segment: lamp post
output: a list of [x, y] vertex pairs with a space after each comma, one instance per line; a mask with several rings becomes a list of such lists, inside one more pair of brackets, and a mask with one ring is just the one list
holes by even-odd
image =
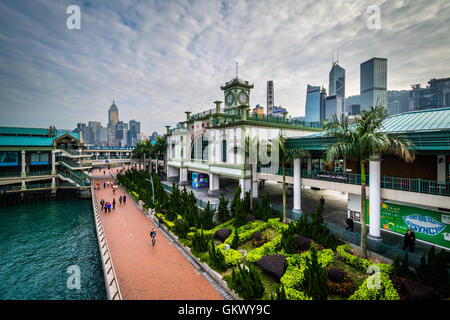
[[154, 191], [154, 186], [152, 178], [152, 176], [150, 176], [150, 179], [146, 179], [146, 180], [151, 182], [152, 186], [152, 199], [153, 203], [155, 202]]

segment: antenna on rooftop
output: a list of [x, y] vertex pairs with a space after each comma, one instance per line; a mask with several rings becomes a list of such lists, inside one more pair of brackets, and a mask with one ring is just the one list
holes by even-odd
[[236, 62], [236, 80], [238, 77], [238, 62]]
[[337, 57], [336, 64], [338, 64], [339, 60], [339, 48], [337, 48]]

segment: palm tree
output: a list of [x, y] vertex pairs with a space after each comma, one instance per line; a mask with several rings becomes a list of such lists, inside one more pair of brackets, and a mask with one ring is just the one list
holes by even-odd
[[281, 133], [278, 138], [279, 148], [279, 158], [281, 163], [282, 173], [282, 186], [283, 208], [283, 224], [287, 224], [286, 201], [286, 184], [285, 167], [286, 163], [290, 162], [294, 159], [308, 156], [310, 154], [306, 150], [302, 149], [286, 149], [285, 142], [286, 144], [286, 139]]
[[328, 162], [344, 157], [357, 162], [360, 167], [361, 181], [361, 254], [363, 258], [367, 258], [367, 249], [366, 238], [367, 234], [366, 225], [366, 187], [365, 164], [373, 157], [378, 157], [387, 153], [396, 155], [406, 162], [413, 162], [415, 158], [412, 148], [412, 143], [403, 136], [390, 134], [381, 131], [383, 121], [387, 116], [386, 109], [380, 105], [361, 112], [354, 124], [350, 124], [347, 116], [342, 115], [339, 119], [335, 114], [330, 122], [326, 124], [327, 136], [336, 138], [336, 142], [328, 147], [325, 153], [325, 161]]
[[[258, 137], [251, 137], [247, 135], [245, 138], [244, 142], [244, 146], [243, 148], [235, 146], [234, 148], [234, 152], [237, 152], [238, 150], [242, 150], [244, 154], [244, 162], [246, 165], [247, 161], [250, 165], [250, 175], [251, 173], [250, 180], [250, 208], [252, 211], [253, 207], [253, 167], [256, 163], [253, 163], [252, 159], [251, 158], [251, 153], [256, 153], [256, 155], [257, 155], [258, 150], [259, 142]], [[257, 157], [255, 155], [256, 161], [257, 163]]]

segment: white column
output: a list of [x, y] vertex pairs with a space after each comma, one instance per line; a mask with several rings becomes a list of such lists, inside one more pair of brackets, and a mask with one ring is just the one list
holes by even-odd
[[55, 188], [56, 186], [56, 180], [54, 176], [52, 179], [52, 186], [50, 187]]
[[312, 170], [312, 158], [308, 157], [310, 158], [307, 158], [307, 171], [308, 175], [310, 175]]
[[380, 232], [380, 205], [381, 199], [380, 195], [381, 191], [380, 186], [380, 159], [372, 158], [369, 162], [369, 221], [370, 225], [368, 237], [374, 240], [380, 241], [382, 240]]
[[240, 178], [239, 180], [239, 184], [241, 188], [241, 198], [242, 200], [245, 196], [245, 193], [249, 191], [250, 191], [250, 183], [251, 183], [250, 179], [244, 179]]
[[445, 155], [438, 155], [437, 158], [437, 181], [441, 183], [445, 183], [446, 179], [446, 162]]
[[298, 157], [297, 159], [294, 159], [294, 174], [293, 178], [294, 182], [294, 189], [293, 187], [294, 197], [293, 195], [294, 203], [293, 210], [300, 213], [302, 212], [301, 207], [301, 161]]
[[208, 195], [211, 196], [218, 196], [219, 194], [219, 176], [216, 174], [209, 173], [209, 188]]
[[[21, 164], [22, 166], [21, 170], [22, 168], [21, 177], [26, 176], [26, 160], [25, 156], [26, 154], [25, 150], [22, 150], [21, 155]], [[24, 186], [24, 181], [23, 184]]]
[[21, 183], [22, 183], [21, 188], [21, 190], [26, 190], [26, 185], [25, 180], [22, 180]]
[[56, 159], [56, 155], [55, 150], [52, 150], [52, 170], [51, 174], [53, 175], [56, 174], [56, 163], [55, 165]]
[[258, 198], [258, 187], [257, 170], [257, 164], [253, 164], [252, 169], [252, 174], [253, 182], [252, 188], [253, 186], [253, 198]]
[[180, 175], [179, 184], [182, 185], [188, 185], [188, 169], [186, 168], [180, 168]]

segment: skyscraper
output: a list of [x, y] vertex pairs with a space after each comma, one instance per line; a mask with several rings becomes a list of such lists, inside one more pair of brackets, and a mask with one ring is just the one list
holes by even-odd
[[334, 62], [333, 61], [332, 67], [329, 74], [329, 94], [330, 96], [339, 95], [342, 99], [343, 105], [340, 109], [344, 111], [345, 101], [345, 69], [338, 65], [338, 61]]
[[268, 82], [267, 80], [267, 114], [272, 114], [272, 109], [274, 105], [274, 91], [273, 80], [269, 80]]
[[305, 110], [305, 121], [310, 122], [318, 122], [324, 120], [325, 110], [325, 104], [326, 90], [318, 86], [312, 86], [308, 84], [307, 88], [307, 92]]
[[427, 83], [429, 84], [426, 88], [422, 88], [420, 84], [413, 85], [411, 93], [411, 100], [412, 110], [422, 110], [436, 108], [450, 107], [450, 78], [443, 78], [441, 79], [432, 79]]
[[364, 62], [360, 66], [360, 81], [361, 111], [369, 109], [369, 107], [380, 105], [387, 108], [387, 58], [376, 58], [376, 57]]
[[334, 96], [330, 96], [326, 97], [325, 106], [325, 112], [324, 119], [326, 119], [331, 120], [333, 115], [335, 113], [338, 117], [338, 119], [343, 112], [343, 106], [344, 106], [342, 97], [338, 95], [332, 95]]
[[140, 132], [141, 134], [140, 122], [139, 122], [135, 120], [130, 120], [129, 123], [129, 128], [127, 140], [128, 142], [128, 146], [134, 146], [139, 142]]
[[107, 139], [107, 145], [110, 146], [116, 146], [116, 135], [117, 125], [119, 121], [119, 111], [113, 100], [113, 104], [110, 107], [108, 111], [108, 115], [107, 134], [108, 138]]

